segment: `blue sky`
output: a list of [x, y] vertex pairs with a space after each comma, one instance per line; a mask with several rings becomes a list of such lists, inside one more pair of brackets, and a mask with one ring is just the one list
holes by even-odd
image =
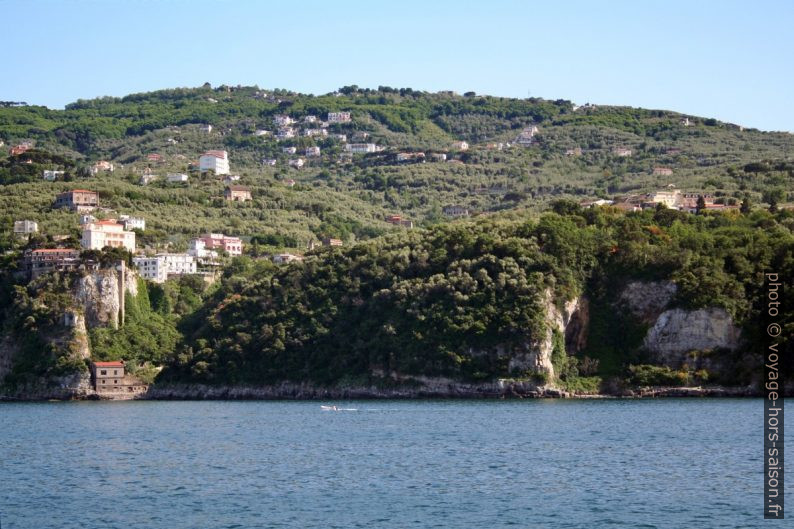
[[784, 0], [748, 2], [720, 1], [497, 1], [304, 1], [280, 2], [181, 0], [148, 1], [74, 0], [0, 0], [2, 61], [0, 65], [0, 100], [22, 101], [57, 108], [77, 99], [203, 84], [248, 84], [322, 94], [345, 85], [407, 87], [432, 91], [448, 89], [514, 97], [564, 98], [579, 103], [617, 104], [675, 110], [769, 130], [794, 130], [794, 2]]

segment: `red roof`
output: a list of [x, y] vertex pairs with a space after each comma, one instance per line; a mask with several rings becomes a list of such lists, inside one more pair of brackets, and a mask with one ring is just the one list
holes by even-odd
[[216, 150], [211, 150], [206, 152], [201, 156], [212, 156], [218, 158], [224, 159], [227, 158], [227, 153], [226, 151]]
[[93, 362], [93, 364], [97, 367], [124, 367], [124, 362], [122, 361], [108, 361], [106, 362]]
[[32, 253], [45, 253], [66, 252], [75, 252], [79, 253], [79, 250], [77, 250], [69, 248], [56, 248], [54, 249], [37, 249], [32, 251]]

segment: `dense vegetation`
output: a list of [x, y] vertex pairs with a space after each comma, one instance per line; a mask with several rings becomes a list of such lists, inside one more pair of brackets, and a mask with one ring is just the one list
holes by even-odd
[[[742, 130], [735, 125], [689, 116], [689, 127], [681, 124], [682, 115], [668, 111], [592, 106], [575, 109], [570, 102], [425, 92], [385, 87], [374, 90], [346, 87], [333, 94], [317, 96], [248, 87], [207, 86], [77, 101], [61, 111], [32, 106], [0, 107], [0, 138], [9, 146], [26, 140], [34, 144], [34, 151], [0, 160], [0, 207], [14, 218], [37, 220], [46, 234], [63, 234], [75, 229], [74, 216], [49, 207], [56, 192], [78, 186], [99, 190], [102, 204], [113, 210], [147, 217], [149, 242], [183, 247], [186, 238], [202, 230], [223, 231], [276, 242], [267, 246], [303, 248], [309, 240], [330, 235], [350, 242], [374, 237], [396, 229], [383, 221], [387, 214], [400, 214], [426, 226], [443, 220], [442, 207], [459, 203], [476, 212], [526, 208], [539, 211], [557, 197], [606, 196], [647, 191], [673, 183], [685, 190], [715, 194], [720, 201], [740, 203], [748, 195], [754, 204], [792, 201], [794, 166], [789, 158], [794, 142], [790, 134]], [[338, 139], [302, 136], [278, 142], [271, 136], [255, 136], [255, 130], [277, 131], [272, 117], [284, 113], [299, 121], [311, 114], [323, 120], [328, 111], [351, 110], [353, 123], [330, 124], [329, 132], [384, 146], [385, 152], [340, 159], [343, 147]], [[192, 173], [189, 184], [167, 184], [163, 177], [168, 171], [185, 172], [204, 149], [228, 149], [232, 168], [253, 191], [253, 202], [231, 206], [219, 198], [224, 184], [217, 179]], [[323, 154], [299, 170], [288, 168], [284, 146], [304, 147], [320, 145]], [[397, 164], [396, 151], [446, 152], [455, 163]], [[514, 141], [521, 128], [536, 123], [540, 130], [533, 146], [497, 147]], [[87, 178], [85, 168], [99, 158], [114, 161], [116, 172]], [[42, 169], [66, 170], [63, 179], [52, 183], [40, 181]], [[147, 167], [162, 178], [145, 188], [136, 184]], [[453, 150], [452, 143], [463, 138], [473, 144], [467, 152]], [[673, 177], [652, 174], [656, 165], [674, 169]], [[614, 147], [632, 148], [632, 157], [615, 156]], [[212, 124], [212, 133], [201, 132], [199, 124]], [[582, 155], [566, 156], [566, 150], [580, 148]], [[262, 159], [277, 159], [277, 166], [262, 165]], [[148, 154], [161, 154], [162, 161], [148, 161]], [[362, 133], [370, 134], [365, 141], [353, 137]], [[317, 125], [299, 124], [298, 130]]]
[[[8, 147], [27, 141], [34, 147], [16, 156], [0, 151], [0, 325], [19, 351], [10, 382], [17, 384], [83, 367], [62, 346], [69, 334], [60, 322], [74, 277], [51, 274], [29, 284], [17, 271], [25, 248], [80, 244], [76, 213], [51, 207], [56, 192], [85, 187], [100, 192], [99, 218], [123, 213], [145, 217], [148, 227], [138, 234], [138, 245], [181, 252], [196, 233], [211, 231], [243, 236], [247, 255], [230, 261], [219, 284], [208, 287], [191, 277], [158, 285], [140, 283], [138, 296], [127, 298], [127, 322], [119, 332], [97, 327], [88, 332], [95, 359], [125, 358], [137, 366], [167, 365], [162, 380], [241, 384], [307, 379], [320, 383], [383, 382], [393, 376], [436, 375], [476, 381], [502, 377], [539, 377], [536, 372], [510, 368], [509, 358], [543, 335], [547, 292], [557, 303], [585, 292], [592, 304], [588, 348], [570, 356], [563, 336], [553, 335], [555, 370], [567, 388], [591, 390], [613, 377], [639, 384], [655, 382], [748, 382], [754, 373], [732, 358], [733, 369], [719, 374], [652, 366], [639, 348], [647, 327], [616, 310], [615, 294], [629, 278], [672, 279], [680, 285], [675, 304], [688, 307], [723, 306], [744, 329], [749, 351], [759, 340], [757, 325], [763, 270], [792, 271], [792, 217], [785, 204], [794, 198], [793, 136], [743, 129], [739, 126], [668, 111], [599, 106], [575, 107], [571, 102], [423, 92], [410, 89], [344, 87], [332, 94], [313, 96], [281, 90], [207, 86], [77, 101], [62, 111], [26, 105], [0, 107], [0, 138]], [[574, 200], [644, 193], [673, 183], [685, 191], [714, 194], [718, 203], [743, 204], [742, 213], [691, 215], [664, 209], [625, 216], [611, 209], [581, 210]], [[253, 201], [232, 204], [221, 199], [225, 183], [212, 174], [199, 174], [192, 165], [206, 149], [228, 149], [233, 172], [253, 193]], [[301, 135], [282, 141], [255, 131], [276, 131], [274, 117], [283, 113], [302, 123], [296, 129], [316, 127], [302, 120], [336, 111], [351, 111], [353, 122], [329, 124], [329, 137]], [[305, 250], [309, 242], [328, 236], [343, 239], [346, 248], [308, 252], [305, 263], [279, 267], [262, 258], [280, 249]], [[480, 216], [473, 221], [444, 224], [443, 206], [461, 204]], [[24, 243], [11, 236], [13, 220], [37, 220], [41, 232]], [[397, 163], [397, 152], [446, 153], [450, 162]], [[372, 142], [384, 151], [345, 157], [341, 134], [350, 142]], [[323, 152], [297, 171], [286, 164], [311, 145]], [[532, 146], [516, 145], [515, 138], [529, 124], [540, 127]], [[117, 170], [91, 176], [87, 168], [98, 159], [114, 161]], [[407, 230], [384, 222], [393, 213], [414, 221], [419, 230]], [[166, 183], [167, 172], [189, 173], [188, 184]], [[65, 172], [54, 183], [41, 180], [44, 169]], [[161, 177], [145, 187], [138, 182], [145, 170]], [[452, 147], [460, 139], [472, 143], [468, 151]], [[674, 175], [654, 174], [653, 167], [671, 168]], [[617, 147], [631, 148], [632, 156], [617, 156]], [[107, 264], [122, 256], [98, 254]], [[282, 147], [297, 147], [297, 155], [287, 155]]]
[[[794, 216], [784, 213], [774, 216], [761, 211], [748, 216], [710, 215], [694, 216], [663, 209], [625, 216], [609, 210], [577, 210], [573, 204], [557, 204], [564, 214], [550, 213], [532, 221], [517, 215], [435, 227], [427, 231], [389, 236], [344, 250], [323, 251], [307, 262], [277, 269], [242, 260], [187, 326], [187, 346], [176, 358], [167, 377], [173, 380], [195, 380], [216, 383], [259, 383], [286, 380], [311, 380], [323, 383], [369, 382], [393, 375], [440, 375], [469, 380], [534, 376], [534, 372], [509, 372], [508, 358], [543, 334], [545, 291], [550, 288], [557, 303], [583, 293], [594, 299], [594, 327], [587, 348], [568, 361], [565, 354], [554, 362], [560, 376], [575, 384], [580, 375], [629, 378], [637, 382], [708, 379], [709, 373], [670, 372], [669, 377], [641, 365], [647, 361], [638, 350], [643, 334], [619, 332], [640, 325], [615, 307], [616, 294], [628, 279], [672, 279], [680, 285], [674, 305], [690, 308], [724, 306], [746, 333], [745, 355], [759, 342], [758, 323], [763, 301], [762, 273], [766, 270], [794, 271]], [[747, 383], [754, 375], [730, 361], [733, 371], [712, 374], [719, 382]], [[791, 329], [794, 314], [790, 310], [784, 318]]]

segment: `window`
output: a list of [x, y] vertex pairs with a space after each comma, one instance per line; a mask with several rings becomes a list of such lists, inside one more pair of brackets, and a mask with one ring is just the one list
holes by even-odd
[[107, 374], [107, 370], [100, 370], [100, 375], [105, 375]]

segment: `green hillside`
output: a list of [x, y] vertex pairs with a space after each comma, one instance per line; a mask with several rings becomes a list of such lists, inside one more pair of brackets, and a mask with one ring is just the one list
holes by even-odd
[[[312, 238], [325, 234], [350, 240], [366, 239], [394, 228], [382, 220], [389, 214], [400, 214], [421, 224], [441, 221], [444, 205], [463, 204], [473, 212], [484, 213], [507, 209], [542, 209], [552, 197], [604, 197], [651, 190], [672, 183], [685, 191], [708, 192], [725, 202], [741, 201], [748, 193], [754, 203], [792, 200], [791, 134], [742, 130], [738, 126], [672, 112], [604, 106], [575, 108], [568, 100], [512, 99], [385, 88], [373, 90], [344, 87], [334, 94], [315, 96], [253, 87], [174, 89], [122, 97], [81, 100], [57, 111], [35, 106], [8, 106], [0, 108], [0, 137], [8, 147], [29, 140], [40, 154], [27, 164], [31, 155], [0, 159], [1, 207], [11, 217], [38, 220], [43, 231], [55, 235], [75, 228], [72, 217], [48, 207], [54, 194], [70, 187], [89, 187], [100, 191], [103, 205], [125, 213], [144, 215], [158, 243], [170, 238], [175, 242], [202, 230], [228, 231], [243, 235], [283, 236], [286, 246], [302, 246]], [[323, 120], [328, 112], [352, 112], [352, 123], [331, 124], [327, 129], [332, 134], [345, 134], [349, 144], [356, 133], [369, 135], [364, 141], [384, 147], [384, 152], [341, 158], [343, 143], [333, 138], [299, 137], [278, 141], [273, 136], [257, 136], [255, 130], [277, 131], [272, 118], [282, 113], [298, 120], [311, 115]], [[167, 172], [185, 172], [205, 149], [228, 149], [233, 173], [241, 175], [240, 184], [252, 187], [254, 202], [229, 208], [219, 198], [224, 184], [217, 178], [193, 176], [188, 186], [162, 182]], [[317, 144], [323, 150], [319, 158], [307, 158], [302, 170], [287, 167], [287, 159], [300, 156], [301, 150]], [[85, 168], [100, 158], [115, 162], [117, 171], [96, 177], [85, 177]], [[513, 143], [524, 126], [540, 127], [532, 146]], [[426, 163], [397, 163], [396, 153], [422, 151], [428, 155]], [[41, 182], [41, 169], [66, 169], [65, 182]], [[161, 179], [145, 188], [137, 184], [143, 171], [148, 168]], [[430, 162], [430, 153], [447, 153], [448, 158], [461, 163]], [[467, 140], [471, 147], [465, 153], [452, 148], [453, 141]], [[653, 175], [654, 166], [673, 169], [673, 175]], [[614, 155], [615, 147], [632, 149], [630, 158]], [[282, 147], [295, 146], [299, 155], [283, 154]], [[148, 162], [147, 154], [162, 155], [162, 162]], [[200, 131], [200, 124], [212, 124], [211, 134]], [[298, 133], [317, 125], [301, 124], [295, 127]], [[276, 167], [262, 164], [262, 159], [277, 159]]]

